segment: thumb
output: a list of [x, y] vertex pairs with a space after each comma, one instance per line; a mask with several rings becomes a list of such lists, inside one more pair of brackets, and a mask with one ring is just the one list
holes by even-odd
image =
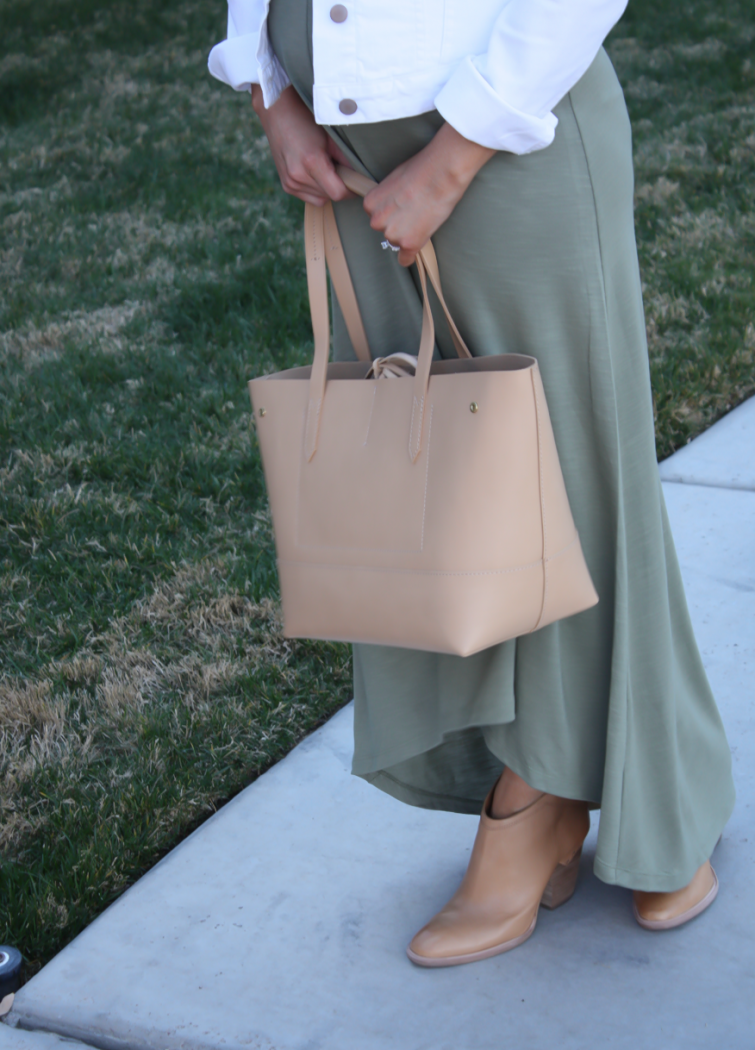
[[318, 155], [317, 160], [312, 169], [311, 173], [320, 188], [329, 199], [336, 201], [352, 198], [354, 194], [350, 192], [336, 171], [333, 160], [324, 152]]

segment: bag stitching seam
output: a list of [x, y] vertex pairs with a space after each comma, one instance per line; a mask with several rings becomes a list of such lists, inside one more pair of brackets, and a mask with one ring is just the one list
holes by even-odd
[[[567, 552], [578, 540], [576, 532], [571, 541], [555, 554], [545, 559], [541, 559], [510, 568], [487, 570], [440, 570], [408, 568], [389, 568], [377, 566], [359, 565], [341, 565], [336, 563], [301, 561], [278, 558], [278, 565], [309, 566], [331, 570], [339, 570], [343, 571], [356, 570], [389, 574], [410, 574], [427, 576], [431, 575], [440, 576], [476, 576], [509, 574], [524, 571], [535, 568], [546, 562], [552, 562]], [[337, 550], [346, 548], [332, 548]]]
[[431, 436], [434, 405], [431, 404], [426, 453], [426, 466], [425, 487], [424, 494], [420, 546], [420, 551], [424, 551], [424, 538], [426, 518], [426, 512], [427, 498], [429, 479], [429, 464], [431, 445]]
[[544, 619], [548, 590], [548, 581], [547, 564], [548, 560], [547, 531], [543, 482], [543, 462], [540, 417], [540, 408], [536, 382], [535, 382], [534, 368], [531, 374], [534, 400], [536, 429], [538, 448], [539, 487], [540, 497], [541, 523], [543, 538], [543, 587], [541, 609], [538, 617], [530, 632], [536, 631]]

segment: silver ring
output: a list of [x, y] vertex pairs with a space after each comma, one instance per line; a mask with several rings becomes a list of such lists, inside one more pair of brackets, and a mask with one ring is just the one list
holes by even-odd
[[389, 249], [395, 252], [397, 252], [401, 250], [399, 246], [394, 245], [387, 240], [381, 241], [381, 246], [383, 250]]

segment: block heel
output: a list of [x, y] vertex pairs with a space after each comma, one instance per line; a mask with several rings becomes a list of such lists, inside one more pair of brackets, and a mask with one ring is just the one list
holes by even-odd
[[560, 864], [553, 873], [546, 887], [541, 900], [541, 905], [549, 909], [554, 909], [561, 905], [571, 898], [575, 891], [578, 879], [581, 854], [581, 847], [567, 864]]

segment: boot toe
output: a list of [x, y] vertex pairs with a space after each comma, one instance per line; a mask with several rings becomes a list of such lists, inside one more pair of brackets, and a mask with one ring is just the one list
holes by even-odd
[[659, 930], [669, 929], [682, 925], [698, 915], [713, 903], [718, 891], [718, 881], [714, 870], [708, 860], [698, 870], [689, 884], [680, 890], [666, 893], [635, 891], [633, 895], [633, 904], [635, 917], [638, 923], [646, 929]]
[[491, 947], [495, 940], [491, 938], [490, 926], [485, 923], [470, 922], [467, 916], [463, 922], [444, 921], [445, 917], [437, 916], [434, 920], [421, 929], [410, 942], [409, 952], [424, 959], [435, 960], [464, 956]]
[[501, 953], [522, 943], [534, 930], [537, 914], [537, 908], [533, 914], [519, 914], [497, 924], [490, 916], [480, 916], [476, 921], [465, 915], [463, 921], [438, 916], [417, 933], [408, 946], [407, 953], [411, 961], [430, 966], [451, 965], [483, 958]]

